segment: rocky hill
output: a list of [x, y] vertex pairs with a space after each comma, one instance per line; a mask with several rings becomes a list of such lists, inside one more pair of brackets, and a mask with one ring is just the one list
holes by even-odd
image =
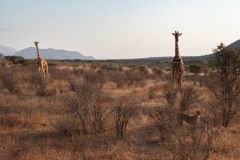
[[238, 40], [234, 42], [227, 46], [227, 47], [232, 48], [240, 48], [240, 40]]
[[6, 56], [10, 56], [15, 54], [17, 51], [16, 49], [9, 47], [0, 45], [0, 53]]
[[[55, 49], [50, 48], [46, 49], [40, 49], [40, 54], [46, 59], [47, 59], [66, 60], [64, 59], [73, 60], [78, 59], [85, 60], [94, 60], [94, 57], [90, 56], [85, 56], [80, 53], [76, 51], [68, 51], [59, 49]], [[37, 58], [36, 48], [32, 47], [30, 47], [25, 49], [24, 49], [15, 53], [15, 56], [20, 56], [25, 58], [26, 59], [33, 59]]]

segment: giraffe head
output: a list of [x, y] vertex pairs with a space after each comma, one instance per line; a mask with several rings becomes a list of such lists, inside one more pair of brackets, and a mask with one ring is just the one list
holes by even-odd
[[177, 31], [174, 32], [176, 33], [172, 33], [174, 36], [177, 43], [178, 41], [178, 37], [182, 35], [182, 33], [180, 33]]
[[201, 116], [201, 112], [200, 111], [196, 111], [196, 115]]
[[36, 41], [34, 42], [36, 46], [39, 42], [37, 41]]

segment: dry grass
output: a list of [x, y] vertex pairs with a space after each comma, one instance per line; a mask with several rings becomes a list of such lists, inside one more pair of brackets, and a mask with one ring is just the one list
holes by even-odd
[[[171, 151], [166, 150], [165, 143], [171, 145], [175, 144], [174, 135], [164, 143], [161, 138], [161, 131], [156, 126], [156, 121], [152, 118], [160, 110], [169, 105], [164, 95], [169, 79], [169, 73], [162, 71], [156, 66], [129, 65], [93, 63], [89, 64], [83, 63], [64, 63], [59, 62], [49, 67], [50, 76], [48, 80], [43, 79], [39, 76], [36, 64], [31, 65], [12, 64], [6, 60], [0, 69], [1, 80], [0, 85], [0, 153], [1, 159], [22, 159], [26, 160], [35, 159], [62, 159], [66, 160], [77, 159], [127, 159], [131, 160], [136, 159], [173, 159], [174, 157]], [[220, 128], [217, 125], [217, 137], [211, 146], [216, 150], [208, 159], [212, 159], [217, 156], [217, 159], [239, 159], [239, 133], [240, 129], [237, 116], [229, 128]], [[120, 98], [123, 97], [134, 97], [134, 102], [139, 105], [137, 110], [138, 114], [129, 117], [124, 136], [121, 140], [116, 136], [116, 132], [114, 107]], [[203, 114], [203, 120], [200, 125], [204, 128], [209, 117], [213, 117], [212, 110], [207, 107], [211, 99], [206, 87], [192, 84], [197, 84], [188, 79], [183, 85], [184, 88], [193, 87], [198, 88], [196, 95], [201, 94], [201, 100], [196, 103], [192, 103], [186, 108], [186, 112], [191, 114], [196, 110], [201, 110]], [[105, 127], [96, 132], [91, 126], [97, 123], [92, 117], [98, 113]], [[79, 115], [81, 116], [90, 115], [86, 121], [90, 126], [89, 132], [83, 133], [83, 124], [80, 120]], [[183, 94], [177, 93], [176, 100], [171, 114], [177, 114], [181, 100]], [[186, 124], [177, 130], [183, 130], [188, 133], [192, 129]], [[89, 111], [81, 108], [85, 102], [82, 96], [84, 96]], [[95, 111], [100, 107], [93, 107], [102, 105], [101, 112]], [[76, 101], [78, 110], [73, 110]], [[171, 124], [174, 125], [174, 118], [173, 116]], [[98, 91], [93, 89], [98, 86]], [[82, 90], [87, 88], [86, 92]], [[5, 82], [9, 80], [9, 84]], [[182, 135], [176, 132], [175, 134]]]

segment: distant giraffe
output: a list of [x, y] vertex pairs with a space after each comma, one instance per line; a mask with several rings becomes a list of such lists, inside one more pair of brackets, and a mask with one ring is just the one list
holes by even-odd
[[45, 78], [46, 73], [47, 75], [48, 73], [48, 64], [47, 63], [40, 54], [39, 48], [38, 47], [38, 43], [40, 43], [36, 41], [34, 42], [36, 47], [38, 59], [39, 71], [40, 75], [42, 73]]
[[184, 64], [179, 52], [178, 41], [179, 36], [183, 35], [177, 31], [174, 32], [176, 33], [171, 33], [174, 35], [175, 39], [175, 56], [172, 63], [172, 75], [173, 87], [176, 83], [179, 90], [180, 89], [181, 89], [182, 84], [182, 80], [184, 71]]

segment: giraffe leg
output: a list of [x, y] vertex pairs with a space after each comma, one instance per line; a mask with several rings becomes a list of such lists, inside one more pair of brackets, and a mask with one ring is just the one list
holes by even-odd
[[41, 75], [41, 67], [39, 67], [39, 72]]
[[182, 79], [180, 77], [179, 82], [179, 86], [181, 89], [182, 85]]
[[177, 78], [177, 86], [179, 90], [180, 87], [179, 78]]
[[172, 78], [172, 85], [174, 88], [175, 80], [175, 75], [173, 73]]
[[44, 77], [45, 77], [47, 73], [47, 68], [45, 64], [43, 67], [43, 71]]
[[45, 70], [47, 75], [48, 75], [48, 67], [47, 65]]
[[178, 80], [178, 84], [180, 90], [182, 86], [182, 79], [181, 74]]

